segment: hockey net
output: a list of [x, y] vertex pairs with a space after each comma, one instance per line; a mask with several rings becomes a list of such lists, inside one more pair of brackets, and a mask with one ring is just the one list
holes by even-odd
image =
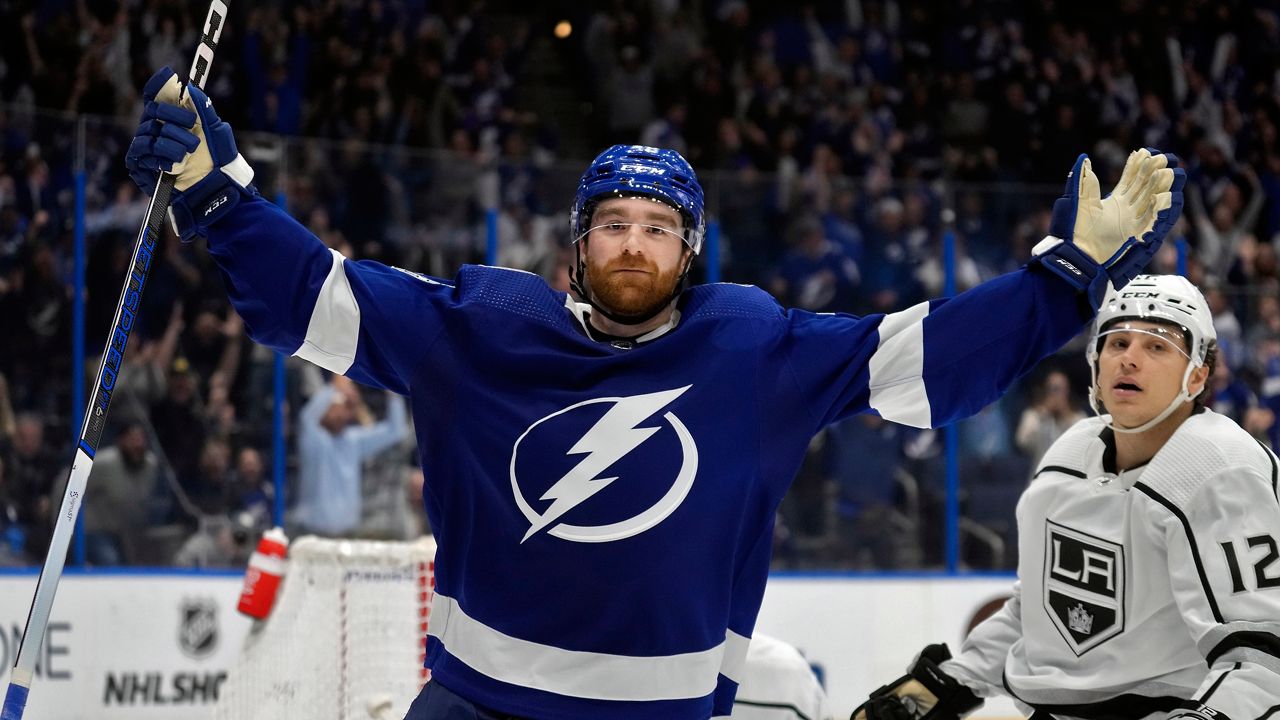
[[429, 536], [414, 542], [331, 540], [303, 536], [289, 548], [289, 566], [272, 611], [266, 621], [256, 622], [222, 689], [214, 717], [220, 720], [385, 720], [402, 718], [429, 675], [423, 666], [426, 631], [434, 582], [434, 542]]

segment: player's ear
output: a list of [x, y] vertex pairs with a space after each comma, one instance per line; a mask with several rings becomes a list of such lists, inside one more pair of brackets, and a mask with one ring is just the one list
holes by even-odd
[[1202, 366], [1194, 368], [1188, 380], [1188, 394], [1194, 399], [1203, 391], [1207, 384], [1209, 377], [1210, 371], [1208, 366], [1202, 364]]

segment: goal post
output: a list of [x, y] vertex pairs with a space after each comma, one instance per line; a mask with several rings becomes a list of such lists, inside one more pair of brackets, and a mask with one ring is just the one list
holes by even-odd
[[269, 618], [254, 623], [240, 655], [227, 677], [214, 713], [218, 720], [382, 720], [401, 719], [429, 676], [424, 666], [426, 633], [434, 584], [434, 540], [428, 536], [412, 542], [325, 539], [302, 536], [290, 546], [288, 568]]

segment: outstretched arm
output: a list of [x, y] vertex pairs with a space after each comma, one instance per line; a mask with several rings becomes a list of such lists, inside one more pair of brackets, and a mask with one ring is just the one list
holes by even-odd
[[450, 284], [398, 270], [372, 261], [353, 261], [326, 247], [318, 238], [274, 205], [257, 197], [244, 200], [234, 213], [209, 228], [209, 253], [220, 269], [231, 300], [252, 338], [257, 342], [304, 359], [337, 374], [345, 375], [365, 384], [407, 394], [414, 374], [443, 327], [438, 318], [452, 303], [453, 288]]
[[1040, 243], [1027, 266], [984, 283], [954, 297], [926, 302], [896, 313], [859, 318], [790, 312], [788, 362], [798, 382], [786, 388], [810, 415], [816, 428], [869, 409], [890, 420], [917, 427], [937, 427], [969, 416], [1000, 397], [1013, 382], [1078, 334], [1098, 309], [1109, 283], [1121, 287], [1142, 270], [1176, 221], [1182, 206], [1182, 170], [1169, 167], [1177, 159], [1140, 150], [1132, 155], [1123, 178], [1112, 195], [1101, 200], [1088, 158], [1080, 155], [1063, 196], [1056, 201], [1050, 236]]
[[331, 250], [295, 220], [260, 197], [252, 185], [253, 172], [238, 151], [230, 126], [220, 120], [208, 98], [194, 86], [179, 105], [178, 82], [167, 67], [153, 76], [144, 89], [145, 110], [125, 160], [134, 181], [148, 193], [159, 170], [177, 175], [170, 217], [181, 238], [208, 237], [210, 254], [220, 268], [233, 305], [253, 340], [288, 354], [295, 354], [333, 372], [405, 394], [418, 363], [440, 331], [440, 323], [434, 321], [452, 298], [452, 286], [371, 262], [353, 262]]

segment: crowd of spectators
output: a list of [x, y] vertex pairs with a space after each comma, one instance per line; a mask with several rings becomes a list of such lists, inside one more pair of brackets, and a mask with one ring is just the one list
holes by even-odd
[[[486, 209], [494, 209], [499, 264], [530, 269], [567, 290], [567, 208], [581, 165], [604, 143], [637, 141], [677, 148], [699, 169], [719, 232], [722, 278], [765, 286], [786, 306], [861, 314], [899, 309], [944, 292], [943, 238], [953, 238], [959, 290], [1020, 265], [1047, 228], [1049, 208], [1078, 152], [1089, 152], [1107, 188], [1132, 147], [1152, 146], [1181, 155], [1189, 172], [1185, 218], [1153, 269], [1172, 273], [1183, 248], [1188, 275], [1207, 292], [1222, 346], [1214, 405], [1275, 446], [1280, 398], [1280, 102], [1280, 3], [1124, 0], [1101, 11], [1059, 2], [879, 0], [785, 3], [733, 0], [560, 3], [536, 12], [508, 3], [315, 0], [235, 6], [207, 89], [259, 173], [259, 185], [335, 249], [440, 276], [485, 257]], [[146, 203], [121, 166], [145, 79], [160, 65], [180, 66], [192, 53], [205, 8], [176, 0], [0, 0], [0, 338], [0, 564], [32, 562], [44, 552], [74, 436], [71, 383], [76, 169], [86, 171], [86, 374], [91, 378]], [[84, 513], [90, 563], [236, 563], [272, 514], [272, 354], [248, 342], [204, 250], [164, 237], [153, 267]], [[919, 567], [941, 563], [945, 498], [943, 436], [858, 417], [819, 436], [779, 516], [777, 563], [792, 567]], [[360, 484], [361, 511], [342, 516], [340, 533], [402, 538], [421, 531], [421, 478], [392, 400], [335, 383], [313, 367], [287, 362], [289, 527], [324, 532], [312, 500], [294, 511], [303, 489], [336, 479], [310, 477], [303, 447], [334, 446], [353, 428], [385, 438], [340, 475]], [[1005, 567], [1013, 561], [1011, 504], [1046, 445], [1083, 412], [1088, 378], [1077, 341], [1007, 397], [959, 427], [963, 561]], [[569, 91], [573, 122], [534, 113], [532, 95]], [[316, 393], [342, 416], [342, 423], [305, 423]], [[552, 36], [552, 16], [572, 29], [566, 38]]]

